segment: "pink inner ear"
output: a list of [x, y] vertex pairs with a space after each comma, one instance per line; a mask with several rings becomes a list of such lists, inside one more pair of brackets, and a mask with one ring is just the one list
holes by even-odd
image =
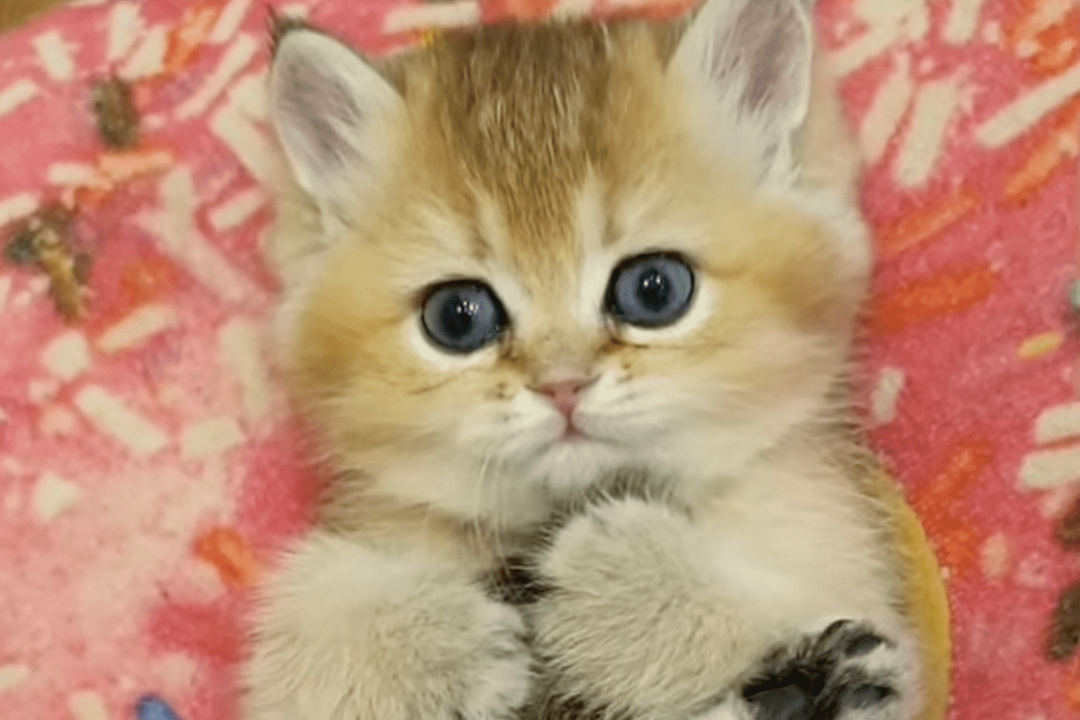
[[751, 0], [739, 11], [732, 29], [726, 38], [734, 48], [727, 56], [729, 65], [723, 69], [727, 72], [741, 72], [747, 75], [742, 101], [747, 110], [754, 113], [767, 112], [773, 107], [790, 108], [806, 91], [806, 69], [810, 56], [809, 38], [796, 8], [790, 0]]

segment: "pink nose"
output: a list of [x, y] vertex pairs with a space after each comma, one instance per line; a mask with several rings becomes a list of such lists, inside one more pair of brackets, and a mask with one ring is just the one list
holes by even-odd
[[545, 395], [558, 411], [569, 421], [580, 400], [583, 391], [595, 382], [595, 378], [575, 378], [565, 380], [543, 383], [532, 389], [539, 394]]

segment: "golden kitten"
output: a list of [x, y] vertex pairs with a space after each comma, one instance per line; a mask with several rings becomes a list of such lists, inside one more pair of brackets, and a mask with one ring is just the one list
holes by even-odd
[[248, 720], [495, 720], [518, 717], [629, 718], [639, 720], [913, 720], [927, 707], [917, 636], [903, 608], [906, 585], [889, 515], [868, 488], [877, 471], [847, 427], [845, 375], [854, 321], [867, 285], [870, 246], [853, 197], [857, 165], [814, 57], [809, 12], [796, 0], [709, 0], [689, 22], [659, 26], [633, 21], [504, 25], [442, 34], [434, 44], [375, 65], [321, 31], [290, 26], [278, 38], [271, 74], [271, 116], [292, 175], [273, 248], [286, 286], [280, 334], [291, 391], [311, 419], [334, 475], [318, 526], [289, 556], [267, 585], [246, 676]]

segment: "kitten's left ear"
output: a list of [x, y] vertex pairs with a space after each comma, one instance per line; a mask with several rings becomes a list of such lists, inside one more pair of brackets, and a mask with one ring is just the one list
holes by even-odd
[[700, 8], [680, 42], [671, 61], [673, 68], [704, 82], [701, 86], [727, 117], [738, 125], [740, 139], [754, 144], [754, 154], [764, 163], [776, 163], [778, 153], [785, 155], [792, 135], [806, 119], [810, 100], [813, 31], [806, 0], [707, 0]]
[[299, 27], [285, 32], [277, 39], [270, 74], [270, 116], [296, 181], [318, 203], [324, 214], [363, 199], [365, 188], [371, 181], [387, 145], [389, 130], [403, 103], [401, 95], [379, 72], [348, 46], [318, 31]]

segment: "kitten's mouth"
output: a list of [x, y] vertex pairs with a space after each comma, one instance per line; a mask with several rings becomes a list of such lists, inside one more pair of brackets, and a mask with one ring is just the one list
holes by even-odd
[[572, 424], [568, 424], [563, 434], [559, 439], [559, 443], [566, 443], [573, 444], [587, 441], [591, 439], [589, 436]]

